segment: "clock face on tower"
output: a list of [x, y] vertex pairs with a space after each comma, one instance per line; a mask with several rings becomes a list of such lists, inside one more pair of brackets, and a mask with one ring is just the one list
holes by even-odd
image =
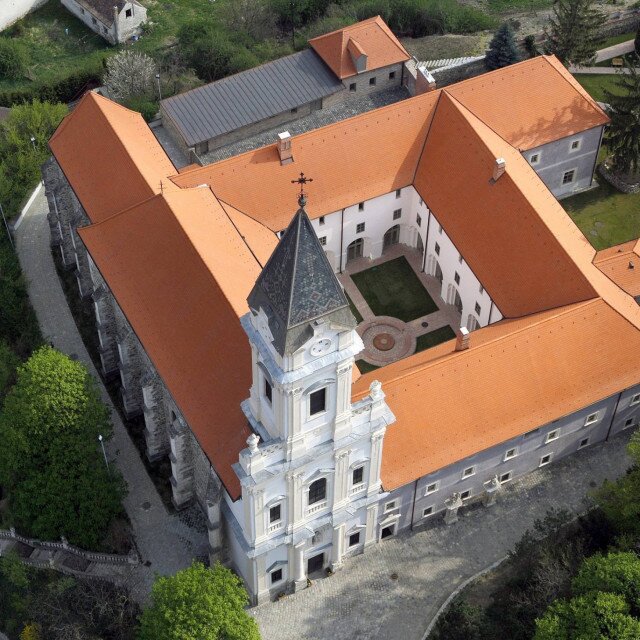
[[310, 348], [310, 354], [313, 356], [318, 356], [323, 354], [327, 352], [330, 348], [332, 343], [330, 339], [326, 338], [318, 341]]

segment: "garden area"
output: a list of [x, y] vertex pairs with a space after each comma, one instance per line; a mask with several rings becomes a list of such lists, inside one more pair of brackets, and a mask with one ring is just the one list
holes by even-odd
[[376, 316], [391, 316], [406, 322], [413, 320], [437, 311], [438, 307], [424, 287], [408, 262], [403, 256], [351, 275], [351, 278]]

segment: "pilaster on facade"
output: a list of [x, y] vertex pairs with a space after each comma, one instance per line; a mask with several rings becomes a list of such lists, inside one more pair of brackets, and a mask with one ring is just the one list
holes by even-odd
[[165, 404], [166, 391], [163, 383], [152, 364], [147, 362], [146, 370], [140, 379], [143, 399], [143, 411], [145, 426], [146, 456], [151, 462], [156, 461], [165, 456], [169, 450], [169, 440], [167, 430], [167, 414]]
[[170, 454], [169, 456], [172, 470], [171, 482], [172, 490], [172, 501], [178, 510], [191, 504], [195, 495], [193, 461], [193, 453], [191, 449], [191, 436], [189, 428], [182, 417], [176, 415], [169, 428]]
[[117, 309], [115, 314], [116, 320], [116, 338], [119, 357], [119, 368], [122, 386], [121, 393], [125, 414], [129, 417], [140, 415], [143, 409], [142, 387], [140, 383], [142, 376], [142, 348], [135, 334], [121, 311]]

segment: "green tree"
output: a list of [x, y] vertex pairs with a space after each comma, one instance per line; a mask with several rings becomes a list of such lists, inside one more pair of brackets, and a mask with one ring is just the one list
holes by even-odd
[[18, 79], [24, 74], [26, 67], [26, 55], [21, 45], [17, 42], [0, 36], [0, 77], [4, 76], [13, 80]]
[[6, 392], [13, 381], [16, 368], [19, 363], [19, 359], [6, 342], [0, 337], [0, 402], [3, 399]]
[[575, 597], [570, 600], [560, 600], [551, 605], [543, 617], [536, 620], [536, 631], [533, 640], [637, 640], [640, 636], [640, 621], [629, 614], [629, 606], [621, 595], [602, 592], [592, 592], [587, 595]]
[[152, 604], [142, 613], [138, 640], [259, 640], [260, 636], [256, 622], [243, 609], [248, 603], [248, 596], [239, 578], [229, 570], [219, 564], [210, 569], [195, 561], [192, 566], [169, 577], [157, 577], [152, 588], [151, 598]]
[[485, 59], [485, 64], [490, 71], [508, 66], [520, 60], [520, 54], [517, 47], [512, 29], [508, 23], [504, 23], [498, 30], [491, 41]]
[[640, 70], [633, 65], [626, 65], [624, 74], [619, 74], [616, 81], [616, 92], [605, 91], [606, 100], [610, 106], [609, 114], [611, 118], [611, 123], [607, 129], [605, 143], [611, 154], [614, 170], [618, 173], [632, 176], [640, 174]]
[[593, 591], [597, 591], [613, 593], [624, 597], [634, 616], [640, 615], [640, 560], [636, 554], [629, 552], [612, 552], [607, 555], [596, 554], [585, 560], [576, 576], [572, 582], [572, 590], [577, 595], [585, 595]]
[[8, 487], [10, 517], [21, 530], [39, 538], [54, 539], [64, 535], [71, 542], [90, 549], [98, 544], [112, 518], [121, 511], [122, 481], [109, 473], [101, 459], [97, 446], [97, 434], [108, 435], [110, 428], [107, 409], [100, 399], [96, 386], [83, 365], [49, 347], [42, 347], [23, 365], [18, 367], [16, 384], [6, 397], [0, 419], [0, 481]]
[[547, 37], [546, 49], [548, 53], [554, 54], [566, 65], [584, 65], [590, 63], [594, 58], [599, 42], [598, 31], [605, 17], [593, 7], [594, 0], [558, 0], [554, 5], [552, 15], [549, 20], [549, 26], [544, 30]]

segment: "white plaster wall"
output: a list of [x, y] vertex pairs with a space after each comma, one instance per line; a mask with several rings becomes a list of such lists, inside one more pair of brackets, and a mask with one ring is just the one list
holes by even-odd
[[45, 4], [49, 0], [0, 0], [0, 32], [28, 13]]

